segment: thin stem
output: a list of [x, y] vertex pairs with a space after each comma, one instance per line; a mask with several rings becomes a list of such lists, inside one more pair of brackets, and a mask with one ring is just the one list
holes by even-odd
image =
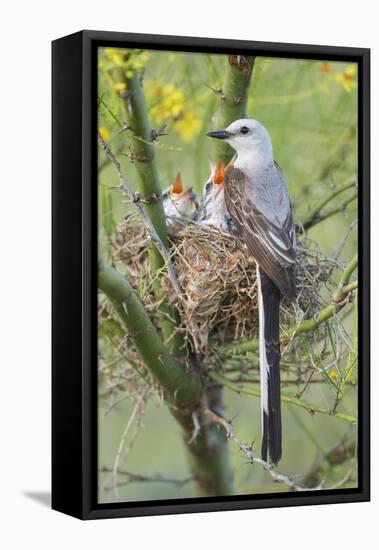
[[245, 456], [250, 464], [257, 464], [263, 468], [264, 470], [268, 472], [274, 482], [281, 483], [287, 486], [291, 490], [295, 491], [314, 490], [319, 490], [323, 487], [319, 485], [310, 489], [296, 483], [293, 478], [276, 470], [273, 465], [256, 456], [251, 445], [244, 443], [234, 432], [232, 428], [231, 423], [226, 420], [211, 410], [206, 408], [203, 413], [210, 418], [214, 423], [223, 427], [228, 438], [232, 440], [238, 446], [240, 450]]
[[121, 188], [132, 202], [134, 203], [140, 214], [144, 222], [150, 237], [156, 246], [165, 262], [163, 267], [166, 267], [169, 279], [178, 296], [182, 296], [182, 290], [177, 279], [171, 260], [170, 254], [165, 246], [141, 201], [130, 190], [127, 184], [126, 179], [123, 174], [120, 163], [113, 154], [109, 146], [99, 132], [98, 134], [98, 139], [109, 161], [112, 162], [116, 170], [120, 183]]
[[355, 194], [347, 199], [340, 205], [326, 212], [322, 213], [323, 208], [327, 205], [334, 199], [342, 193], [352, 188], [356, 188], [356, 182], [349, 182], [349, 183], [334, 191], [325, 198], [321, 200], [319, 204], [317, 204], [302, 224], [304, 229], [307, 230], [321, 222], [339, 212], [343, 212], [351, 202], [357, 198], [357, 195]]
[[[194, 481], [194, 476], [189, 476], [185, 478], [173, 478], [164, 476], [160, 474], [148, 476], [134, 473], [125, 470], [119, 469], [116, 472], [118, 476], [122, 476], [125, 480], [125, 481], [117, 483], [117, 487], [123, 486], [138, 482], [141, 483], [156, 483], [171, 484], [176, 486], [180, 488], [192, 481]], [[106, 467], [102, 467], [99, 471], [101, 473], [113, 473], [112, 469]], [[109, 490], [114, 487], [109, 486], [105, 486], [104, 490]]]
[[[282, 338], [282, 343], [288, 344], [289, 340], [300, 334], [308, 333], [312, 331], [332, 317], [344, 307], [348, 303], [351, 293], [358, 289], [358, 281], [348, 282], [352, 274], [357, 267], [358, 263], [358, 257], [354, 256], [343, 272], [337, 289], [333, 295], [330, 304], [324, 308], [316, 315], [313, 318], [304, 320], [298, 325], [289, 328], [285, 337]], [[223, 355], [231, 353], [242, 353], [250, 351], [257, 351], [259, 348], [259, 341], [256, 339], [244, 342], [234, 342], [225, 344], [219, 348], [218, 352]]]
[[345, 437], [325, 453], [321, 457], [304, 476], [303, 481], [306, 485], [317, 484], [330, 473], [330, 469], [340, 465], [353, 458], [356, 448], [356, 444], [354, 440], [347, 436]]
[[[307, 410], [311, 414], [319, 413], [335, 417], [355, 425], [357, 421], [356, 417], [344, 413], [336, 412], [332, 410], [305, 402], [303, 399], [299, 399], [295, 397], [281, 394], [281, 401]], [[233, 391], [259, 398], [260, 397], [260, 393], [259, 389], [251, 387], [247, 387], [243, 384], [236, 383], [229, 380], [214, 371], [210, 371], [209, 376], [214, 381], [219, 383]]]

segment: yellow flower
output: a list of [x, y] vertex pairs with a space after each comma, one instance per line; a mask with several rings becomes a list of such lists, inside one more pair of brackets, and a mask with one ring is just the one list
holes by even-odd
[[190, 142], [198, 132], [201, 125], [200, 121], [195, 114], [191, 112], [188, 106], [186, 97], [183, 91], [179, 90], [174, 83], [169, 83], [162, 86], [154, 82], [148, 83], [146, 96], [149, 102], [154, 103], [149, 112], [149, 118], [156, 124], [166, 123], [171, 120], [173, 124], [173, 128], [178, 132], [182, 140], [186, 142]]
[[198, 133], [201, 125], [200, 121], [193, 113], [186, 111], [175, 123], [175, 128], [179, 133], [181, 138], [184, 142], [188, 142], [192, 140], [194, 136]]
[[138, 53], [134, 56], [131, 59], [131, 64], [134, 70], [143, 70], [146, 66], [150, 58], [150, 56], [149, 52], [148, 52], [144, 50], [144, 51]]
[[342, 85], [342, 86], [347, 92], [351, 93], [353, 89], [357, 88], [357, 84], [355, 78], [357, 70], [355, 64], [351, 64], [342, 72], [338, 72], [335, 77], [336, 81], [337, 82]]
[[331, 64], [327, 62], [323, 62], [318, 65], [318, 68], [319, 72], [324, 73], [328, 73], [332, 72], [333, 69]]
[[184, 109], [185, 99], [184, 93], [176, 88], [174, 84], [167, 84], [162, 87], [155, 85], [148, 95], [154, 98], [160, 98], [162, 99], [151, 108], [149, 114], [152, 120], [159, 124], [166, 121], [167, 119], [179, 117], [182, 113]]
[[114, 89], [119, 92], [123, 91], [126, 87], [126, 84], [123, 82], [117, 82], [119, 83], [114, 83]]
[[116, 65], [121, 67], [123, 65], [124, 61], [123, 57], [118, 48], [105, 48], [104, 51], [106, 58], [114, 62]]
[[100, 127], [99, 130], [99, 132], [102, 138], [106, 141], [107, 141], [110, 135], [109, 131], [104, 127]]
[[353, 78], [355, 77], [357, 73], [357, 69], [356, 64], [352, 64], [345, 70], [345, 74], [347, 78]]
[[175, 92], [176, 89], [174, 84], [170, 83], [165, 85], [161, 88], [161, 94], [165, 96], [169, 95]]
[[331, 370], [333, 371], [330, 371], [330, 376], [332, 379], [336, 379], [337, 377], [337, 372], [335, 370]]
[[126, 76], [128, 77], [132, 76], [134, 70], [143, 71], [150, 58], [150, 53], [144, 50], [140, 51], [115, 48], [104, 48], [104, 54], [106, 59], [111, 62], [109, 68], [115, 69], [114, 66], [122, 68], [127, 72]]

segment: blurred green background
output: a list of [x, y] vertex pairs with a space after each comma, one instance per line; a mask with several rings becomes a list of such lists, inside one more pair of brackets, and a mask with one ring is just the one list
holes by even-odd
[[[260, 121], [268, 130], [273, 141], [274, 155], [285, 173], [297, 221], [302, 223], [315, 205], [335, 189], [357, 179], [357, 73], [355, 64], [331, 62], [258, 57], [255, 62], [248, 104], [248, 116]], [[184, 185], [200, 193], [209, 173], [208, 156], [212, 157], [212, 140], [206, 137], [206, 132], [214, 128], [214, 117], [222, 100], [221, 93], [226, 56], [138, 50], [134, 52], [132, 68], [143, 71], [143, 85], [152, 127], [158, 128], [165, 124], [168, 135], [160, 138], [156, 148], [162, 187], [166, 189], [174, 180], [178, 171], [182, 174]], [[160, 474], [181, 479], [189, 475], [178, 426], [165, 406], [151, 400], [147, 406], [139, 433], [122, 466], [130, 472], [146, 475]], [[340, 419], [325, 415], [310, 415], [308, 411], [283, 404], [284, 448], [279, 470], [293, 476], [306, 472], [317, 458], [321, 456], [347, 433], [352, 434], [354, 428]], [[129, 153], [128, 133], [122, 130], [125, 120], [122, 85], [115, 83], [112, 74], [122, 62], [121, 50], [113, 48], [99, 49], [99, 78], [98, 123], [100, 131], [115, 153]], [[109, 236], [131, 206], [123, 204], [120, 192], [108, 188], [119, 185], [113, 166], [109, 165], [99, 150], [99, 248], [102, 255], [109, 258]], [[346, 238], [340, 259], [348, 262], [357, 251], [356, 201], [352, 201], [346, 209], [311, 229], [309, 235], [318, 242], [324, 255], [333, 256], [341, 243]], [[110, 409], [109, 398], [99, 400], [99, 465], [112, 469], [122, 435], [133, 407], [131, 402], [118, 396]], [[178, 498], [196, 496], [192, 482], [180, 487], [167, 483], [132, 483], [119, 488], [119, 496], [107, 488], [110, 474], [100, 474], [100, 502]], [[234, 419], [233, 426], [244, 442], [256, 441], [255, 449], [260, 447], [259, 399], [226, 391], [226, 415]], [[250, 466], [231, 441], [230, 452], [236, 479], [236, 489], [239, 494], [283, 491], [286, 487], [272, 483], [270, 476], [256, 465]], [[327, 408], [332, 406], [335, 394], [329, 383], [309, 385], [304, 395], [307, 401]], [[347, 388], [338, 410], [356, 415], [356, 385]], [[138, 188], [136, 170], [128, 156], [118, 155], [122, 168], [132, 190]], [[353, 306], [344, 311], [344, 329], [348, 345], [354, 339]], [[334, 468], [327, 482], [339, 481], [345, 474], [347, 466]], [[346, 365], [341, 361], [329, 374], [337, 381]], [[348, 192], [338, 196], [328, 207], [337, 207], [349, 196]], [[296, 387], [287, 387], [283, 390], [291, 395], [296, 395]], [[348, 486], [354, 486], [356, 479], [352, 474]]]

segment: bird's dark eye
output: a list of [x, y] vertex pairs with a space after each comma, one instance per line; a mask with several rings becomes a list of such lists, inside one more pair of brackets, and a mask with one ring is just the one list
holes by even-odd
[[162, 200], [167, 200], [168, 197], [168, 193], [166, 192], [165, 191], [162, 195]]
[[205, 188], [205, 192], [209, 192], [212, 186], [212, 181], [211, 183], [210, 181], [206, 183]]
[[246, 135], [249, 131], [248, 127], [244, 126], [242, 128], [241, 126], [240, 132], [241, 134]]

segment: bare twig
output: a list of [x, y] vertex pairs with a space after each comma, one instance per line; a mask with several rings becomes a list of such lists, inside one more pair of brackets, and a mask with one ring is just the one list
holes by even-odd
[[126, 194], [130, 200], [134, 203], [140, 214], [144, 222], [150, 237], [159, 251], [165, 263], [169, 280], [179, 297], [182, 296], [182, 290], [178, 281], [171, 261], [171, 257], [169, 253], [158, 234], [154, 226], [141, 201], [130, 191], [118, 160], [114, 156], [109, 146], [99, 132], [98, 134], [98, 139], [107, 157], [113, 164], [116, 170], [120, 183], [120, 187]]
[[343, 212], [350, 203], [357, 198], [356, 193], [344, 201], [338, 206], [325, 212], [321, 212], [330, 202], [343, 192], [356, 187], [356, 181], [347, 184], [334, 191], [320, 202], [313, 210], [306, 220], [302, 224], [304, 230], [307, 230], [328, 218], [335, 214], [339, 212]]
[[[131, 472], [124, 470], [117, 470], [117, 474], [126, 478], [126, 480], [120, 483], [117, 483], [117, 487], [125, 486], [136, 482], [147, 483], [161, 483], [172, 484], [179, 488], [180, 488], [187, 484], [195, 479], [194, 476], [189, 476], [181, 479], [177, 478], [166, 477], [160, 474], [149, 476], [139, 474], [135, 474]], [[100, 473], [113, 473], [113, 469], [105, 467], [100, 468]], [[108, 491], [115, 487], [109, 485], [104, 487], [104, 491]]]
[[296, 483], [295, 480], [303, 475], [290, 476], [277, 471], [273, 465], [257, 457], [254, 452], [251, 444], [244, 443], [234, 432], [232, 428], [231, 422], [220, 416], [208, 408], [203, 408], [203, 414], [216, 424], [222, 426], [226, 433], [227, 438], [232, 440], [238, 446], [240, 450], [246, 457], [249, 464], [257, 464], [270, 474], [273, 481], [277, 483], [281, 483], [285, 485], [292, 491], [300, 492], [307, 491], [314, 491], [324, 489], [334, 489], [343, 486], [350, 478], [353, 471], [353, 467], [349, 469], [346, 475], [337, 483], [330, 487], [325, 487], [323, 481], [312, 487], [308, 487], [303, 484]]
[[194, 428], [193, 427], [193, 432], [190, 439], [189, 438], [188, 444], [191, 444], [196, 441], [196, 440], [200, 433], [201, 429], [200, 423], [196, 412], [193, 412], [192, 415], [193, 424]]
[[226, 420], [209, 409], [205, 408], [202, 412], [215, 423], [223, 427], [228, 438], [234, 441], [246, 457], [250, 464], [257, 464], [259, 465], [270, 474], [274, 482], [283, 483], [290, 489], [294, 491], [316, 490], [320, 490], [322, 486], [318, 486], [311, 488], [307, 488], [294, 482], [294, 478], [279, 472], [275, 469], [273, 465], [257, 457], [254, 452], [251, 445], [244, 443], [232, 430], [231, 422]]
[[[357, 417], [348, 414], [331, 410], [327, 408], [312, 404], [296, 397], [282, 394], [281, 397], [281, 401], [304, 409], [308, 411], [312, 415], [317, 414], [315, 413], [323, 414], [335, 417], [345, 421], [355, 426], [357, 422]], [[258, 388], [250, 387], [246, 387], [242, 384], [236, 383], [222, 376], [214, 370], [209, 372], [209, 377], [214, 381], [224, 386], [237, 393], [244, 394], [256, 397], [260, 397], [260, 391]]]
[[[282, 345], [287, 347], [291, 340], [298, 335], [314, 331], [316, 328], [339, 312], [351, 299], [352, 293], [358, 289], [358, 280], [348, 283], [350, 277], [358, 265], [358, 257], [354, 256], [343, 272], [338, 286], [331, 298], [331, 303], [324, 308], [311, 318], [303, 320], [300, 323], [289, 328], [286, 334], [282, 339]], [[257, 351], [259, 347], [259, 343], [257, 339], [241, 342], [237, 341], [221, 345], [218, 351], [223, 355], [230, 353], [241, 353], [249, 351]]]
[[[343, 464], [347, 461], [353, 459], [356, 448], [356, 443], [354, 439], [345, 435], [341, 440], [316, 461], [310, 469], [305, 475], [303, 479], [303, 483], [308, 484], [320, 483], [330, 469]], [[351, 471], [349, 471], [349, 477], [351, 476]]]
[[122, 457], [125, 441], [130, 429], [134, 422], [136, 417], [140, 410], [146, 394], [148, 387], [146, 387], [142, 392], [139, 397], [129, 418], [124, 430], [119, 444], [114, 463], [112, 471], [112, 483], [115, 494], [117, 498], [119, 497], [117, 485], [117, 475], [120, 461]]

